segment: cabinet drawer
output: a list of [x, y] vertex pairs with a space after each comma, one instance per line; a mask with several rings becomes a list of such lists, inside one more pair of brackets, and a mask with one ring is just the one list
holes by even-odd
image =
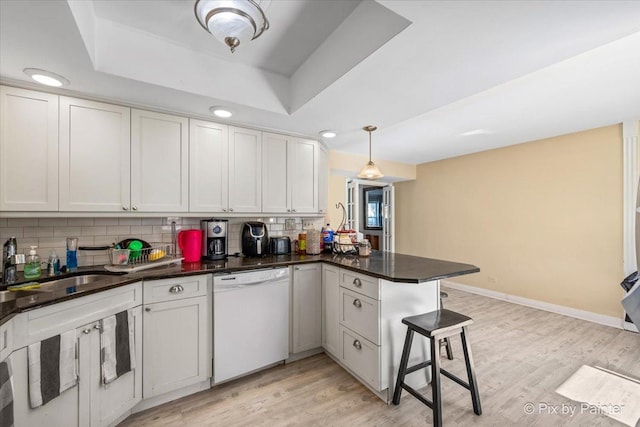
[[340, 323], [356, 332], [360, 334], [377, 345], [380, 343], [379, 334], [380, 305], [378, 301], [363, 295], [351, 291], [344, 288], [340, 288]]
[[144, 281], [143, 300], [144, 304], [154, 303], [207, 295], [207, 285], [210, 280], [211, 275], [196, 276], [182, 277], [167, 279]]
[[365, 338], [345, 327], [341, 325], [340, 331], [342, 342], [342, 361], [358, 376], [376, 390], [380, 390], [380, 347], [372, 343]]
[[375, 278], [357, 273], [347, 270], [341, 269], [340, 280], [342, 286], [375, 299], [379, 299], [379, 280]]

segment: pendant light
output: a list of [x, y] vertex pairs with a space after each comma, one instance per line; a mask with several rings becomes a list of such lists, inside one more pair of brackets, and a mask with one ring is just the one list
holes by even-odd
[[384, 177], [380, 170], [371, 159], [371, 132], [377, 130], [376, 126], [369, 125], [362, 128], [369, 133], [369, 162], [362, 168], [357, 176], [358, 178], [362, 178], [374, 180]]

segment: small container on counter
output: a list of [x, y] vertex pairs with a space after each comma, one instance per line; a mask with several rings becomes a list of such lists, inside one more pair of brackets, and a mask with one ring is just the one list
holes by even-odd
[[310, 255], [316, 255], [321, 253], [321, 245], [322, 235], [318, 230], [312, 229], [307, 230], [306, 253]]
[[365, 257], [370, 256], [371, 252], [371, 245], [368, 239], [363, 239], [358, 246], [358, 252], [359, 256]]
[[307, 233], [300, 233], [298, 236], [298, 249], [297, 253], [301, 255], [305, 255], [307, 252], [306, 253], [307, 245]]

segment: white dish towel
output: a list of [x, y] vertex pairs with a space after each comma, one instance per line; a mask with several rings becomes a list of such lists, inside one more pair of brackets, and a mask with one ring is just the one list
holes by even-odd
[[28, 364], [30, 405], [33, 409], [41, 406], [58, 396], [63, 392], [77, 384], [77, 367], [76, 336], [75, 329], [55, 336], [28, 346]]

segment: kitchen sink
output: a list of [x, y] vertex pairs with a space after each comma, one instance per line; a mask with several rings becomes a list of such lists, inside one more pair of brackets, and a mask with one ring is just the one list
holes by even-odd
[[91, 273], [89, 274], [67, 277], [40, 283], [41, 287], [40, 288], [41, 291], [54, 291], [71, 288], [80, 288], [87, 285], [96, 283], [107, 284], [115, 283], [120, 281], [123, 279], [119, 275], [96, 273]]

